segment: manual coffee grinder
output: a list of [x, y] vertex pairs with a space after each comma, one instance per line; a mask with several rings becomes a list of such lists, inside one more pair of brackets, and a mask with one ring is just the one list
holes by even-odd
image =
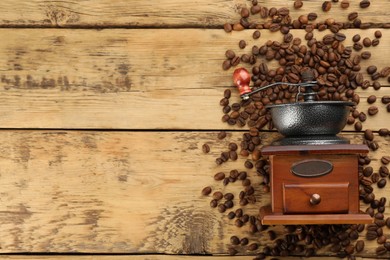
[[[284, 137], [261, 149], [262, 156], [269, 156], [270, 166], [271, 204], [260, 208], [260, 216], [262, 223], [266, 225], [283, 224], [355, 224], [372, 223], [372, 218], [359, 210], [358, 155], [368, 153], [367, 145], [350, 144], [350, 140], [336, 135], [345, 127], [349, 112], [354, 103], [345, 101], [316, 101], [316, 94], [312, 88], [316, 83], [313, 72], [308, 68], [303, 69], [301, 73], [301, 83], [295, 84], [279, 82], [255, 89], [249, 88], [250, 76], [247, 70], [240, 68], [235, 70], [233, 77], [234, 83], [238, 87], [242, 99], [249, 99], [251, 95], [266, 89], [279, 85], [298, 86], [298, 93], [293, 103], [269, 105], [265, 106], [270, 112], [274, 126]], [[303, 96], [303, 101], [298, 100]]]

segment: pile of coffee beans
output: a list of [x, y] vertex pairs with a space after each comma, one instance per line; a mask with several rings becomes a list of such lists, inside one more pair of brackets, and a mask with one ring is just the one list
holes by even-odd
[[[355, 258], [354, 254], [364, 251], [365, 243], [360, 237], [365, 235], [366, 240], [377, 240], [378, 246], [375, 253], [379, 256], [390, 255], [390, 242], [384, 234], [384, 229], [390, 228], [390, 217], [386, 218], [384, 214], [387, 201], [385, 197], [376, 198], [374, 192], [376, 188], [382, 189], [386, 186], [389, 173], [390, 156], [383, 156], [378, 171], [369, 165], [371, 161], [368, 155], [359, 155], [360, 200], [368, 206], [366, 211], [373, 219], [373, 225], [285, 225], [282, 233], [273, 227], [262, 225], [258, 215], [247, 214], [245, 205], [256, 204], [256, 193], [260, 189], [251, 182], [251, 177], [260, 178], [262, 191], [269, 192], [270, 173], [268, 159], [262, 156], [260, 150], [262, 143], [260, 131], [265, 128], [272, 131], [273, 127], [271, 115], [264, 107], [269, 104], [278, 104], [295, 102], [295, 96], [298, 91], [296, 87], [282, 85], [253, 94], [249, 99], [231, 103], [232, 91], [226, 88], [220, 101], [223, 113], [222, 121], [230, 125], [247, 126], [249, 130], [244, 133], [240, 143], [230, 142], [224, 151], [215, 159], [217, 165], [237, 160], [239, 156], [246, 158], [243, 166], [245, 170], [233, 169], [227, 172], [216, 172], [213, 179], [224, 186], [238, 184], [242, 190], [237, 194], [215, 190], [209, 185], [202, 190], [202, 195], [210, 197], [210, 206], [223, 214], [239, 228], [245, 227], [249, 230], [248, 237], [231, 236], [228, 251], [229, 255], [244, 254], [256, 255], [256, 259], [263, 259], [267, 256], [303, 255], [308, 257], [316, 255], [319, 250], [324, 249], [340, 257]], [[377, 68], [374, 64], [362, 69], [361, 61], [370, 59], [372, 47], [379, 45], [382, 33], [377, 29], [371, 37], [363, 37], [357, 34], [352, 37], [353, 46], [345, 46], [346, 35], [339, 30], [351, 28], [370, 28], [373, 24], [361, 22], [358, 12], [345, 13], [347, 22], [339, 22], [331, 18], [319, 22], [319, 15], [313, 12], [294, 18], [290, 16], [290, 10], [286, 7], [278, 8], [261, 6], [257, 0], [253, 0], [250, 8], [240, 9], [241, 19], [237, 23], [224, 25], [224, 29], [227, 33], [249, 29], [253, 30], [252, 38], [256, 40], [262, 37], [262, 29], [283, 34], [283, 41], [268, 41], [261, 45], [248, 46], [248, 41], [243, 39], [238, 42], [238, 49], [249, 50], [247, 54], [237, 55], [235, 50], [230, 49], [225, 52], [225, 59], [222, 65], [223, 70], [228, 70], [242, 64], [251, 67], [253, 89], [277, 82], [297, 83], [301, 81], [301, 72], [308, 67], [313, 69], [318, 85], [314, 90], [318, 92], [317, 99], [351, 101], [359, 104], [361, 97], [354, 91], [359, 88], [366, 89], [371, 86], [376, 90], [382, 88], [379, 79], [386, 78], [390, 83], [390, 67]], [[379, 98], [390, 113], [390, 96], [378, 98], [373, 95], [366, 99], [370, 105], [367, 111], [359, 111], [355, 105], [346, 124], [354, 125], [355, 131], [363, 131], [363, 122], [380, 111], [376, 103]], [[339, 5], [344, 12], [353, 3], [346, 0], [323, 1], [321, 7], [323, 12], [332, 12], [332, 6]], [[380, 147], [372, 130], [366, 129], [363, 133], [363, 141], [373, 152]], [[294, 36], [290, 29], [303, 29], [306, 33], [303, 39]], [[262, 236], [267, 236], [273, 245], [262, 245], [258, 238]], [[328, 34], [319, 39], [314, 38], [316, 30], [321, 31], [329, 30]], [[390, 133], [386, 127], [378, 130], [380, 138], [387, 137]], [[370, 1], [363, 0], [354, 4], [367, 9], [370, 5]], [[303, 1], [295, 0], [292, 7], [298, 9], [305, 5]], [[210, 153], [210, 145], [204, 144], [202, 148], [204, 153]], [[226, 132], [221, 131], [217, 136], [218, 140], [226, 138]], [[390, 24], [376, 24], [377, 27], [390, 28]], [[277, 62], [277, 67], [268, 66], [271, 61]], [[364, 78], [363, 69], [370, 75], [368, 79]]]

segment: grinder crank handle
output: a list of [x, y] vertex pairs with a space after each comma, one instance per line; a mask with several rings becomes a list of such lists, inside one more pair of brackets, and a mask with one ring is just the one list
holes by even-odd
[[249, 85], [251, 78], [250, 73], [244, 68], [239, 68], [234, 71], [233, 76], [233, 81], [239, 91], [240, 95], [243, 100], [247, 100], [251, 95], [274, 86], [281, 85], [295, 86], [304, 87], [309, 87], [312, 92], [311, 87], [316, 85], [317, 81], [313, 81], [314, 75], [311, 70], [306, 70], [302, 72], [302, 78], [303, 82], [298, 84], [283, 82], [276, 82], [256, 89], [252, 91]]

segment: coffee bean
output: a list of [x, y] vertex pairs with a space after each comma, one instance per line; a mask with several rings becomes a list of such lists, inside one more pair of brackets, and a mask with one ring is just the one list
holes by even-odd
[[363, 169], [363, 174], [365, 177], [369, 177], [371, 176], [373, 172], [373, 168], [370, 166], [367, 167]]
[[355, 35], [354, 35], [352, 39], [354, 43], [355, 42], [359, 42], [361, 38], [362, 37], [358, 34], [357, 34]]
[[381, 255], [383, 255], [387, 253], [387, 250], [384, 246], [380, 246], [376, 248], [376, 251], [375, 251], [378, 256]]
[[230, 151], [236, 151], [238, 148], [237, 144], [235, 143], [229, 143], [228, 147]]
[[386, 165], [390, 163], [390, 156], [382, 156], [381, 161], [382, 163]]
[[380, 136], [386, 136], [390, 134], [390, 130], [386, 128], [380, 128], [378, 132]]
[[298, 9], [302, 7], [303, 6], [303, 2], [300, 0], [295, 0], [293, 5], [295, 9]]
[[380, 179], [380, 175], [377, 173], [373, 173], [371, 176], [372, 183], [377, 183]]
[[236, 56], [230, 61], [232, 67], [233, 66], [237, 66], [240, 62], [241, 60], [239, 56]]
[[218, 204], [217, 200], [214, 199], [210, 201], [210, 207], [215, 208], [219, 205]]
[[231, 60], [225, 60], [222, 64], [223, 71], [224, 70], [229, 70], [231, 67]]
[[249, 241], [248, 238], [243, 238], [240, 240], [240, 244], [243, 246], [244, 246], [248, 245]]
[[309, 21], [313, 21], [317, 19], [318, 15], [316, 13], [312, 12], [308, 14], [307, 17]]
[[350, 5], [348, 0], [342, 0], [340, 4], [340, 7], [344, 9], [347, 9], [349, 6]]
[[229, 33], [230, 32], [234, 29], [233, 28], [231, 24], [227, 23], [226, 24], [225, 22], [224, 27], [225, 32]]
[[355, 130], [357, 131], [361, 131], [362, 130], [362, 126], [361, 122], [356, 122], [354, 126]]
[[372, 43], [371, 39], [367, 37], [365, 37], [362, 42], [363, 44], [363, 46], [368, 47], [370, 47]]
[[322, 5], [322, 10], [325, 12], [327, 12], [331, 9], [332, 5], [330, 1], [324, 1]]
[[247, 44], [246, 45], [246, 41], [242, 40], [240, 40], [239, 43], [239, 47], [240, 49], [244, 49], [245, 48]]
[[250, 169], [254, 168], [253, 167], [253, 163], [251, 161], [247, 160], [247, 162], [246, 160], [244, 164], [245, 168]]
[[257, 39], [260, 38], [261, 34], [260, 31], [256, 30], [253, 34], [253, 39]]
[[240, 23], [237, 23], [233, 24], [233, 30], [236, 31], [241, 31], [245, 29], [245, 27]]
[[210, 186], [206, 186], [208, 187], [203, 188], [202, 193], [202, 195], [206, 196], [210, 194], [212, 192], [212, 188]]
[[368, 66], [366, 70], [367, 70], [367, 73], [371, 75], [375, 73], [377, 71], [377, 67], [375, 65], [372, 65]]
[[377, 99], [375, 95], [371, 95], [367, 98], [367, 102], [370, 104], [371, 104], [375, 103], [376, 99]]
[[228, 200], [233, 200], [234, 199], [234, 195], [231, 193], [226, 193], [224, 196], [225, 199]]
[[383, 68], [380, 72], [380, 76], [382, 77], [386, 77], [390, 75], [390, 66], [387, 66]]
[[218, 212], [223, 213], [226, 211], [226, 206], [223, 204], [219, 204], [218, 207]]
[[231, 90], [229, 89], [225, 89], [224, 92], [224, 98], [229, 99], [231, 96]]
[[371, 45], [372, 46], [374, 47], [379, 45], [380, 41], [379, 39], [373, 39]]
[[362, 8], [366, 8], [370, 6], [370, 1], [368, 0], [362, 0], [359, 4], [360, 7]]
[[358, 117], [361, 122], [365, 122], [367, 118], [366, 114], [364, 112], [360, 112], [359, 117]]
[[373, 240], [377, 239], [378, 236], [376, 231], [374, 231], [368, 230], [366, 234], [366, 239], [370, 241]]
[[381, 88], [381, 84], [377, 81], [374, 81], [372, 87], [373, 85], [374, 90], [379, 90]]
[[217, 136], [218, 139], [220, 140], [224, 139], [227, 135], [225, 131], [220, 131]]
[[276, 231], [270, 230], [267, 232], [270, 240], [275, 240], [277, 236], [275, 232]]
[[377, 106], [370, 106], [368, 109], [368, 113], [371, 117], [372, 116], [378, 113], [379, 110]]
[[231, 244], [234, 245], [239, 245], [240, 243], [240, 239], [236, 236], [231, 236], [230, 241]]
[[215, 174], [214, 177], [214, 178], [216, 181], [220, 181], [224, 179], [225, 177], [225, 173], [221, 172], [219, 172]]
[[369, 51], [365, 51], [361, 53], [361, 58], [367, 60], [365, 59], [369, 59], [371, 57], [371, 53]]
[[378, 30], [374, 32], [374, 36], [379, 39], [380, 38], [382, 37], [382, 32]]
[[259, 246], [258, 245], [257, 243], [253, 243], [249, 245], [248, 248], [249, 251], [253, 251], [257, 250]]
[[378, 188], [384, 188], [385, 187], [387, 182], [386, 179], [383, 178], [379, 180], [377, 184]]
[[351, 21], [355, 20], [358, 16], [358, 13], [356, 12], [352, 12], [348, 14], [348, 20]]
[[358, 240], [355, 245], [355, 249], [357, 253], [358, 251], [358, 253], [363, 251], [365, 246], [365, 242], [362, 240]]
[[241, 17], [245, 18], [249, 17], [250, 14], [248, 9], [246, 8], [242, 8], [241, 11]]

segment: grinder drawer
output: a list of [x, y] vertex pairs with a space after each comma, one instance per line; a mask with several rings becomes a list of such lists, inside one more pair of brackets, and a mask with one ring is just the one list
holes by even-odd
[[309, 213], [348, 213], [349, 208], [348, 191], [349, 183], [320, 183], [316, 184], [283, 184], [283, 209], [285, 214]]

